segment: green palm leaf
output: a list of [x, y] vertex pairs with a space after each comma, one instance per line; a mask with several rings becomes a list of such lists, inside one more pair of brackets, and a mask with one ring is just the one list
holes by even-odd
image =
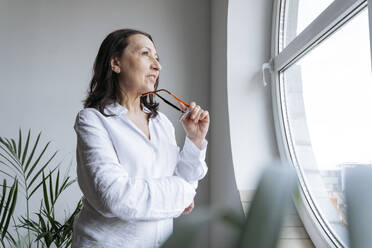
[[[0, 136], [0, 141], [2, 145], [0, 145], [0, 149], [6, 154], [0, 153], [0, 156], [10, 163], [20, 174], [22, 174], [22, 170], [19, 168], [20, 163], [19, 162], [14, 155], [12, 148], [12, 147], [7, 145], [1, 137]], [[3, 146], [4, 144], [5, 148]]]
[[[31, 169], [27, 172], [26, 179], [28, 179], [33, 171], [36, 167], [38, 164], [40, 160], [44, 154], [46, 150], [50, 143], [51, 142], [48, 142], [41, 152], [38, 157], [34, 163], [31, 167]], [[55, 154], [57, 153], [56, 151]], [[54, 155], [53, 156], [54, 158]], [[27, 171], [27, 168], [26, 169]]]
[[19, 133], [18, 148], [18, 158], [21, 159], [22, 142], [22, 136], [21, 129], [19, 129]]
[[53, 206], [55, 202], [55, 201], [53, 193], [52, 178], [53, 177], [49, 177], [49, 191], [50, 199], [52, 203]]
[[[42, 185], [44, 181], [43, 180], [36, 186], [35, 187], [31, 192], [28, 197], [29, 198], [33, 197], [32, 196], [38, 189]], [[48, 179], [57, 168], [57, 167], [55, 168], [51, 171], [50, 171], [48, 175], [45, 179], [46, 180]], [[31, 186], [31, 183], [28, 185]], [[37, 179], [36, 176], [35, 179]]]
[[14, 147], [12, 145], [11, 141], [9, 139], [5, 138], [6, 144], [6, 146], [10, 149], [8, 150], [12, 152], [10, 153], [14, 153]]
[[42, 182], [44, 199], [44, 203], [47, 210], [48, 211], [50, 210], [50, 206], [49, 203], [47, 190], [46, 186], [46, 182], [44, 181], [46, 181], [45, 176], [43, 171], [42, 173], [42, 180], [43, 178]]
[[55, 186], [55, 190], [54, 194], [57, 198], [59, 194], [59, 192], [58, 188], [59, 184], [60, 172], [58, 169], [56, 180]]
[[[44, 170], [50, 163], [55, 156], [57, 152], [55, 152], [52, 156], [38, 171], [33, 177], [29, 183], [28, 184], [28, 188], [32, 188], [31, 187], [35, 181], [39, 178], [40, 175]], [[59, 163], [57, 167], [53, 169], [53, 171], [61, 164]], [[26, 179], [27, 181], [27, 178]], [[31, 195], [30, 196], [31, 198]]]
[[5, 179], [4, 178], [2, 188], [3, 192], [2, 190], [2, 195], [0, 205], [0, 214], [3, 214], [1, 213], [4, 208], [4, 212], [5, 210], [5, 208], [3, 206], [5, 199], [7, 188], [7, 184]]
[[29, 129], [28, 134], [25, 146], [23, 153], [21, 162], [22, 162], [23, 165], [28, 151], [29, 142], [30, 138], [30, 131]]
[[40, 139], [41, 133], [42, 132], [40, 132], [37, 137], [36, 141], [33, 147], [30, 155], [29, 156], [25, 166], [25, 170], [27, 170], [30, 163], [33, 157], [35, 151]]
[[[9, 194], [8, 200], [12, 201], [11, 202], [10, 205], [10, 209], [8, 210], [8, 214], [6, 218], [5, 224], [3, 228], [3, 230], [8, 230], [8, 227], [13, 213], [16, 205], [18, 188], [18, 184], [17, 179], [16, 179], [11, 189], [12, 193]], [[3, 239], [4, 237], [7, 233], [3, 233], [1, 238]]]
[[[29, 200], [33, 194], [41, 185], [39, 182], [36, 187], [32, 189], [32, 187], [37, 181], [41, 179], [41, 172], [52, 162], [55, 157], [57, 153], [56, 151], [41, 167], [40, 163], [44, 156], [50, 143], [48, 141], [39, 154], [35, 154], [38, 147], [41, 135], [41, 131], [37, 136], [36, 141], [31, 146], [32, 148], [29, 154], [31, 128], [29, 129], [26, 140], [25, 146], [23, 148], [22, 139], [22, 132], [19, 128], [18, 146], [14, 139], [9, 139], [0, 137], [0, 157], [4, 159], [4, 161], [0, 160], [0, 164], [5, 166], [12, 170], [12, 172], [0, 169], [0, 173], [8, 176], [14, 178], [10, 175], [15, 172], [22, 178], [21, 182], [21, 186], [25, 193], [27, 200]], [[34, 161], [34, 156], [36, 158]]]
[[[21, 128], [19, 129], [17, 139], [0, 137], [0, 173], [7, 176], [14, 182], [10, 188], [5, 180], [2, 186], [3, 188], [0, 200], [0, 223], [2, 238], [0, 241], [2, 246], [5, 246], [4, 240], [6, 239], [11, 247], [24, 247], [21, 239], [18, 234], [18, 241], [11, 237], [7, 231], [11, 218], [15, 208], [18, 189], [18, 182], [17, 178], [23, 178], [19, 182], [22, 189], [25, 193], [27, 208], [27, 216], [17, 219], [22, 224], [18, 225], [14, 222], [14, 228], [27, 228], [28, 233], [27, 238], [27, 248], [32, 246], [30, 231], [36, 234], [36, 239], [32, 238], [38, 245], [40, 241], [43, 247], [50, 247], [53, 243], [58, 247], [67, 247], [71, 242], [72, 229], [74, 217], [81, 208], [81, 200], [78, 204], [73, 214], [62, 224], [56, 220], [54, 210], [57, 200], [63, 191], [73, 184], [76, 180], [69, 177], [61, 178], [61, 174], [59, 170], [55, 173], [61, 163], [60, 163], [47, 173], [45, 171], [51, 164], [56, 156], [57, 151], [47, 157], [47, 150], [51, 142], [47, 142], [39, 151], [41, 132], [38, 133], [35, 141], [31, 141], [31, 129], [28, 130], [27, 137], [23, 140]], [[40, 188], [42, 188], [43, 197], [39, 211], [36, 215], [37, 221], [30, 219], [29, 212], [29, 201]]]
[[8, 232], [7, 232], [10, 220], [14, 211], [16, 205], [18, 188], [18, 182], [17, 178], [16, 178], [13, 183], [13, 184], [10, 188], [8, 195], [7, 196], [8, 187], [7, 189], [7, 184], [5, 179], [3, 180], [1, 200], [0, 201], [0, 211], [1, 211], [0, 215], [1, 221], [0, 220], [1, 240], [5, 239], [4, 238]]
[[17, 155], [17, 148], [16, 143], [14, 139], [11, 139], [11, 140], [13, 147], [14, 155]]

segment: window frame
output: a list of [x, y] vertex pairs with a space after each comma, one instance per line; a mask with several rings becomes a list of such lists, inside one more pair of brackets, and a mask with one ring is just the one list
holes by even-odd
[[[291, 147], [293, 146], [288, 142], [292, 142], [285, 126], [285, 117], [283, 114], [283, 92], [281, 92], [280, 79], [281, 72], [288, 68], [310, 51], [354, 16], [368, 4], [369, 26], [371, 58], [371, 66], [372, 64], [372, 0], [335, 0], [281, 51], [281, 44], [282, 40], [281, 31], [283, 29], [281, 20], [283, 5], [287, 0], [274, 0], [272, 25], [271, 56], [268, 66], [262, 67], [265, 69], [269, 68], [271, 73], [272, 86], [271, 84], [274, 122], [278, 147], [280, 155], [282, 161], [293, 166], [296, 170], [298, 175], [302, 174], [299, 166], [293, 163]], [[300, 217], [311, 239], [316, 247], [345, 247], [328, 227], [317, 209], [308, 189], [303, 179], [299, 175], [300, 193], [300, 201], [294, 201]]]

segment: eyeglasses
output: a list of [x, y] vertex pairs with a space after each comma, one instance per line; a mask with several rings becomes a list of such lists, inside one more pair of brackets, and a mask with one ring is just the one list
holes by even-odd
[[165, 89], [160, 89], [158, 90], [149, 92], [142, 94], [142, 96], [146, 96], [152, 94], [157, 96], [163, 100], [163, 101], [179, 111], [183, 113], [186, 113], [190, 111], [188, 110], [184, 111], [163, 97], [158, 94], [160, 92], [164, 92], [168, 94], [173, 97], [173, 98], [179, 102], [180, 102], [185, 105], [185, 106], [189, 108], [190, 106], [186, 102], [179, 98], [178, 97], [167, 90]]

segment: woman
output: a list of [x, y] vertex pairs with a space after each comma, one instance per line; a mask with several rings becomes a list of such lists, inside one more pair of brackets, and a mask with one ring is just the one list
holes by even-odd
[[[87, 98], [84, 102], [84, 109], [78, 113], [74, 127], [77, 134], [77, 171], [79, 187], [83, 193], [83, 208], [76, 217], [74, 223], [72, 247], [137, 248], [160, 247], [173, 231], [173, 218], [189, 213], [194, 207], [193, 200], [198, 183], [207, 173], [205, 158], [207, 143], [205, 139], [209, 126], [209, 113], [200, 108], [195, 102], [190, 102], [190, 113], [181, 121], [186, 133], [185, 143], [181, 152], [176, 143], [174, 127], [167, 117], [158, 110], [158, 103], [154, 102], [153, 95], [140, 96], [144, 93], [157, 89], [161, 67], [151, 36], [143, 32], [130, 29], [121, 29], [113, 32], [107, 36], [101, 45], [94, 64], [93, 76]], [[187, 109], [184, 105], [180, 104], [183, 110]]]

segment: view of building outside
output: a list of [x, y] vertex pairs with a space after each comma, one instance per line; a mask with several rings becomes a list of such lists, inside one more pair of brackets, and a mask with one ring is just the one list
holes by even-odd
[[372, 101], [372, 82], [368, 19], [368, 10], [365, 8], [336, 31], [329, 36], [293, 65], [281, 73], [281, 80], [283, 84], [285, 106], [284, 113], [287, 117], [287, 127], [293, 148], [294, 153], [292, 159], [300, 166], [302, 177], [318, 211], [336, 235], [347, 245], [347, 224], [345, 199], [343, 194], [344, 190], [344, 174], [346, 169], [353, 166], [366, 165], [372, 164], [372, 117], [371, 113]]
[[320, 173], [324, 183], [324, 188], [328, 195], [330, 199], [332, 204], [336, 210], [339, 215], [340, 219], [340, 224], [347, 225], [347, 221], [346, 214], [347, 206], [345, 200], [344, 193], [345, 189], [344, 184], [345, 186], [345, 170], [352, 167], [361, 166], [365, 166], [372, 167], [372, 164], [361, 164], [357, 162], [352, 162], [348, 163], [344, 163], [339, 165], [333, 170], [321, 170]]

